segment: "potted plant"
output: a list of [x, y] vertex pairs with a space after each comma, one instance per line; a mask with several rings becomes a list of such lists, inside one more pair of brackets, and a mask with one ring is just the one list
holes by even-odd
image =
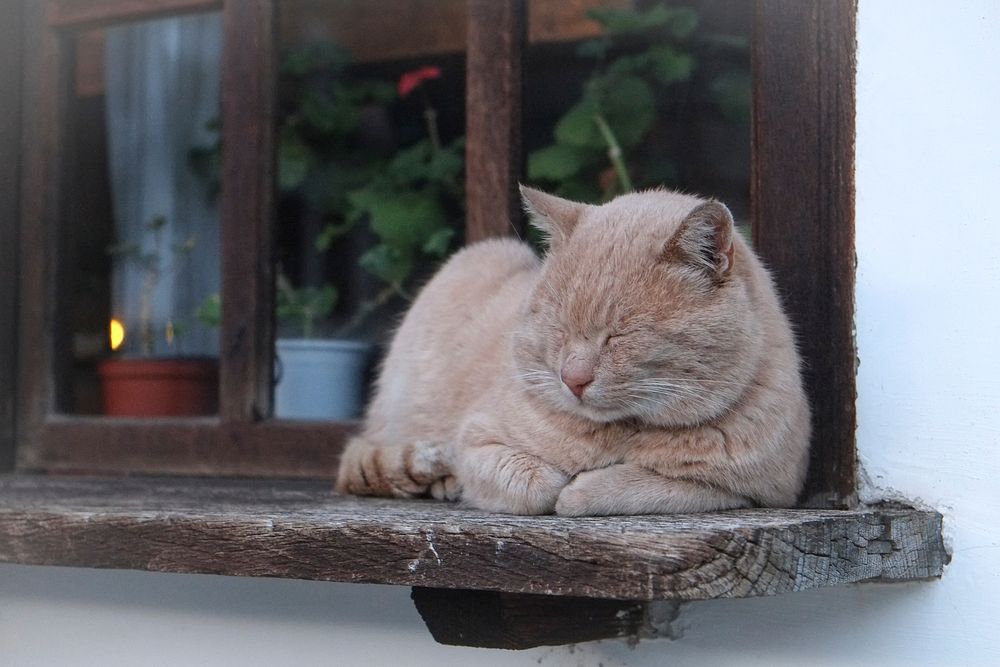
[[[101, 362], [98, 369], [102, 390], [103, 411], [105, 415], [124, 417], [150, 417], [206, 415], [218, 412], [218, 360], [204, 357], [186, 357], [179, 354], [179, 342], [185, 328], [185, 323], [169, 318], [163, 326], [154, 326], [153, 315], [154, 298], [161, 281], [177, 274], [195, 246], [196, 239], [192, 237], [171, 247], [172, 263], [165, 265], [164, 232], [167, 219], [159, 215], [146, 225], [145, 232], [152, 240], [145, 248], [140, 244], [125, 244], [109, 248], [109, 252], [121, 261], [133, 263], [140, 270], [141, 280], [137, 326], [139, 332], [133, 336], [119, 319], [111, 320], [111, 344], [117, 355]], [[158, 339], [171, 351], [170, 356], [153, 356]]]
[[[329, 42], [318, 42], [289, 51], [282, 60], [277, 134], [278, 142], [279, 234], [294, 230], [299, 247], [287, 272], [279, 270], [276, 288], [279, 334], [276, 341], [275, 417], [311, 419], [343, 419], [357, 417], [363, 403], [364, 380], [374, 346], [369, 341], [378, 334], [374, 314], [386, 315], [410, 298], [410, 285], [433, 262], [448, 254], [455, 234], [453, 221], [461, 217], [463, 201], [464, 139], [459, 137], [443, 145], [426, 85], [443, 74], [437, 67], [424, 67], [405, 73], [395, 85], [385, 81], [351, 77], [349, 53]], [[326, 273], [324, 255], [342, 240], [365, 245], [355, 261], [362, 270], [351, 289], [337, 290]], [[407, 98], [416, 100], [419, 91], [421, 120], [403, 134], [422, 136], [398, 149], [394, 144], [389, 107]], [[216, 192], [220, 144], [192, 150], [191, 159], [208, 179], [211, 192]]]
[[320, 338], [316, 336], [317, 324], [331, 315], [337, 300], [337, 290], [331, 285], [295, 289], [284, 274], [279, 274], [277, 282], [277, 315], [280, 322], [294, 326], [299, 335], [279, 337], [276, 342], [277, 362], [274, 415], [283, 418], [340, 420], [358, 417], [363, 403], [363, 385], [372, 349], [369, 343], [348, 338]]
[[[395, 297], [410, 299], [409, 285], [424, 261], [442, 259], [448, 252], [455, 231], [448, 221], [462, 202], [463, 141], [461, 137], [442, 147], [437, 128], [436, 115], [425, 90], [421, 90], [427, 137], [395, 153], [376, 170], [372, 170], [368, 182], [345, 193], [342, 210], [328, 209], [329, 220], [314, 242], [318, 251], [328, 251], [334, 241], [362, 222], [376, 241], [358, 260], [359, 266], [377, 279], [381, 286], [373, 297], [362, 301], [353, 316], [331, 339], [314, 338], [316, 320], [328, 317], [337, 302], [337, 291], [332, 285], [295, 289], [280, 271], [277, 287], [279, 321], [298, 321], [302, 338], [279, 337], [276, 343], [280, 372], [275, 392], [275, 415], [283, 417], [340, 419], [358, 416], [362, 405], [364, 377], [373, 346], [353, 338], [366, 319]], [[405, 97], [429, 80], [440, 77], [440, 69], [426, 67], [404, 74], [399, 83], [400, 97]]]

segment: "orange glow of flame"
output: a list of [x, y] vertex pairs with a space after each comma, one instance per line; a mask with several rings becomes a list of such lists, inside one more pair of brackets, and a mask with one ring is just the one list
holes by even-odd
[[113, 350], [119, 349], [123, 343], [125, 338], [125, 328], [122, 322], [116, 319], [111, 319], [109, 326], [109, 336], [111, 348]]

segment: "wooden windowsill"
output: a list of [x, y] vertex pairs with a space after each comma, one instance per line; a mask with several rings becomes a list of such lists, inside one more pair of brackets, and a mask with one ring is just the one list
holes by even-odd
[[16, 475], [0, 477], [0, 562], [390, 584], [627, 600], [690, 600], [767, 595], [870, 580], [899, 581], [939, 577], [947, 560], [941, 537], [940, 514], [911, 509], [815, 510], [745, 510], [695, 515], [599, 518], [522, 517], [491, 514], [430, 501], [397, 501], [333, 496], [327, 483], [170, 478], [97, 479]]

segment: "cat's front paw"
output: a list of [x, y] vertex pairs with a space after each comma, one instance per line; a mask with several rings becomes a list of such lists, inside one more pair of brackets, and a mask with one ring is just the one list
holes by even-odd
[[567, 485], [562, 489], [556, 501], [555, 510], [556, 515], [577, 517], [604, 514], [608, 496], [616, 491], [612, 488], [608, 488], [603, 479], [602, 470], [594, 470], [580, 473]]
[[401, 446], [387, 446], [358, 437], [350, 442], [342, 457], [335, 489], [340, 493], [411, 498], [426, 495], [432, 486], [451, 475], [444, 447], [432, 442], [419, 441]]

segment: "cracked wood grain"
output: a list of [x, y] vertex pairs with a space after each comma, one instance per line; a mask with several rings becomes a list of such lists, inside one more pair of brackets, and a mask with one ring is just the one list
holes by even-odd
[[159, 479], [108, 480], [0, 476], [0, 561], [6, 562], [288, 578], [631, 600], [686, 600], [767, 595], [870, 580], [897, 581], [939, 577], [946, 561], [939, 514], [916, 510], [749, 510], [693, 515], [599, 518], [522, 517], [490, 514], [430, 501], [400, 501], [333, 496], [324, 483]]

